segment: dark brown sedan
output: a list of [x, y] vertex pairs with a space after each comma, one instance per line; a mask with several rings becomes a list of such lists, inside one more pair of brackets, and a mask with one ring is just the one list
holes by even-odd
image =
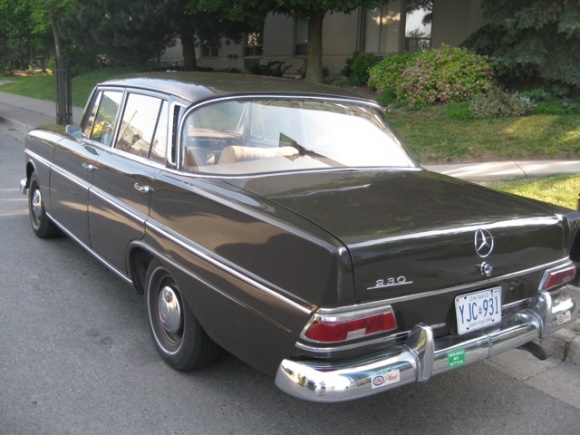
[[91, 95], [80, 126], [33, 129], [26, 138], [26, 176], [20, 187], [28, 195], [32, 228], [40, 238], [66, 233], [145, 296], [152, 339], [163, 360], [179, 371], [211, 365], [222, 348], [273, 377], [281, 390], [308, 401], [343, 401], [382, 392], [478, 361], [550, 334], [553, 330], [569, 325], [577, 317], [577, 304], [567, 291], [580, 259], [580, 213], [509, 195], [424, 170], [413, 161], [375, 103], [329, 87], [308, 85], [298, 81], [222, 74], [165, 74], [123, 78], [99, 84]]

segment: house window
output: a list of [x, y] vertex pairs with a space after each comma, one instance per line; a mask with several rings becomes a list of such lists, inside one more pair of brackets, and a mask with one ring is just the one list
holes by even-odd
[[308, 24], [307, 20], [301, 19], [296, 19], [295, 24], [295, 55], [300, 56], [304, 56], [307, 54], [308, 34]]
[[247, 34], [246, 39], [246, 43], [244, 52], [244, 56], [249, 57], [257, 57], [263, 55], [263, 32], [252, 32]]
[[431, 42], [431, 27], [433, 15], [433, 0], [409, 0], [407, 3], [406, 17], [405, 44], [406, 51], [416, 51], [430, 48]]
[[373, 9], [366, 11], [365, 22], [364, 45], [365, 51], [370, 53], [381, 54], [391, 53], [399, 51], [399, 33], [401, 25], [401, 0], [392, 0]]
[[213, 42], [211, 41], [202, 41], [201, 44], [201, 57], [219, 57], [219, 46]]

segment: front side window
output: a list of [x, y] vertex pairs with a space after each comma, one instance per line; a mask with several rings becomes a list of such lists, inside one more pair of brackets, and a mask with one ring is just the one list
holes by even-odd
[[282, 99], [261, 98], [229, 100], [207, 104], [189, 112], [184, 121], [181, 134], [182, 166], [184, 170], [214, 174], [252, 174], [284, 171], [354, 167], [413, 167], [414, 163], [387, 124], [380, 109], [363, 103], [312, 99]]
[[[117, 114], [122, 101], [123, 92], [119, 91], [103, 91], [97, 96], [98, 108], [93, 118], [89, 117], [85, 131], [85, 135], [94, 141], [99, 142], [107, 146], [111, 145], [112, 138], [114, 133]], [[96, 110], [97, 105], [93, 106]]]

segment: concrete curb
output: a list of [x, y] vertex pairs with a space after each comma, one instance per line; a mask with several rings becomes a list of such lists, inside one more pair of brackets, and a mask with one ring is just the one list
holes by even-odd
[[[559, 330], [555, 332], [549, 337], [545, 339], [535, 341], [546, 350], [549, 354], [555, 358], [580, 366], [580, 333], [573, 329], [580, 330], [580, 318], [578, 318], [572, 325], [564, 329]], [[572, 295], [580, 306], [580, 287], [572, 287]]]
[[539, 160], [537, 161], [505, 161], [474, 163], [439, 165], [424, 165], [425, 168], [443, 174], [476, 182], [487, 182], [502, 181], [522, 178], [543, 177], [555, 174], [575, 174], [580, 173], [580, 160], [556, 161]]
[[[563, 329], [557, 331], [547, 338], [546, 339], [538, 340], [537, 343], [545, 349], [549, 354], [555, 358], [580, 366], [580, 335], [571, 329]], [[574, 327], [580, 327], [580, 320], [577, 320]]]

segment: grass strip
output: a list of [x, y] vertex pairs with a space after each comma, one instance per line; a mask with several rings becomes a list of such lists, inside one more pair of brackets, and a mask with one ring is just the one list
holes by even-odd
[[570, 209], [576, 209], [578, 197], [580, 193], [580, 175], [554, 175], [543, 178], [535, 179], [528, 178], [509, 181], [498, 183], [485, 184], [492, 189], [542, 201], [569, 208]]

